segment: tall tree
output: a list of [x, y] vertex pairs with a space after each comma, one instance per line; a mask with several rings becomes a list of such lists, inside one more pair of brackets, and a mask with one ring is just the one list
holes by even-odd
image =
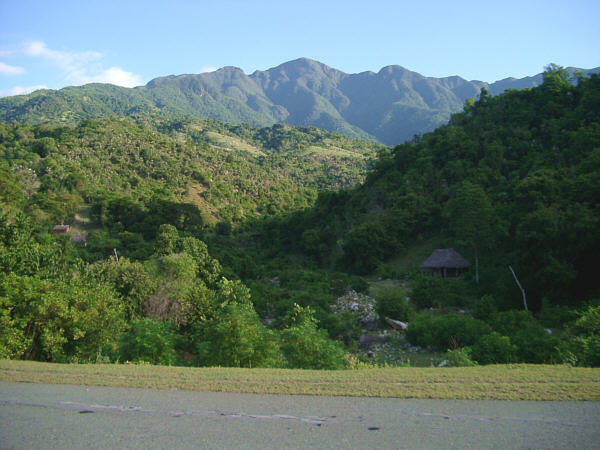
[[486, 247], [492, 235], [492, 215], [493, 211], [491, 203], [488, 197], [483, 189], [480, 185], [465, 181], [457, 191], [455, 196], [446, 204], [444, 215], [447, 220], [448, 226], [458, 245], [470, 248], [474, 252], [476, 272], [476, 281], [479, 285], [479, 255], [482, 248]]

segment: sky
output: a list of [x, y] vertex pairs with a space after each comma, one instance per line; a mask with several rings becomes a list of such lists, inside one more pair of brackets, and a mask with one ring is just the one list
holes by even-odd
[[310, 58], [347, 73], [377, 72], [384, 66], [399, 65], [426, 76], [439, 77], [458, 75], [465, 79], [492, 82], [508, 77], [520, 78], [541, 73], [549, 63], [588, 69], [600, 66], [600, 0], [413, 1], [386, 0], [213, 0], [142, 0], [0, 0], [0, 96], [16, 95], [42, 88], [54, 89], [93, 82], [104, 82], [129, 87], [142, 85], [159, 76], [207, 72], [226, 66], [237, 66], [249, 75], [256, 70], [265, 70], [301, 57]]

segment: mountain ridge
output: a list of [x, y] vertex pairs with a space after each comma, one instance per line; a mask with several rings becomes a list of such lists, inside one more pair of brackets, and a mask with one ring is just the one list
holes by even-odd
[[[386, 65], [376, 73], [371, 71], [349, 74], [309, 58], [299, 58], [263, 71], [258, 70], [247, 76], [239, 67], [227, 66], [212, 72], [163, 76], [153, 79], [143, 86], [128, 88], [96, 83], [77, 87], [37, 91], [28, 95], [0, 98], [0, 119], [6, 122], [13, 121], [35, 123], [53, 122], [72, 123], [85, 119], [96, 119], [110, 116], [163, 115], [170, 117], [188, 116], [213, 119], [234, 123], [248, 123], [254, 126], [268, 126], [283, 122], [298, 126], [313, 126], [345, 134], [351, 137], [378, 141], [388, 145], [394, 145], [410, 139], [415, 135], [430, 131], [447, 122], [452, 114], [461, 111], [467, 98], [476, 98], [484, 87], [494, 96], [510, 88], [521, 89], [541, 85], [542, 74], [520, 79], [508, 78], [491, 83], [475, 80], [469, 81], [457, 75], [440, 78], [427, 77], [398, 65]], [[571, 73], [579, 71], [584, 74], [600, 72], [600, 68], [588, 70], [568, 68]]]

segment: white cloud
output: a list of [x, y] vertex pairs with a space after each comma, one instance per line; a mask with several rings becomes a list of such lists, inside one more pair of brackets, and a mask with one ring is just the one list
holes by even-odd
[[134, 87], [143, 84], [142, 78], [138, 75], [124, 70], [118, 67], [110, 67], [110, 68], [103, 70], [99, 73], [92, 76], [87, 77], [85, 83], [95, 82], [112, 84], [125, 87]]
[[207, 65], [200, 68], [199, 73], [213, 72], [219, 69], [218, 68], [218, 67], [211, 65]]
[[44, 58], [52, 62], [58, 66], [65, 69], [76, 68], [82, 65], [88, 64], [93, 61], [101, 59], [103, 55], [101, 53], [92, 51], [82, 52], [76, 53], [49, 49], [43, 41], [34, 41], [25, 46], [24, 53], [29, 56], [40, 57]]
[[24, 68], [17, 66], [15, 66], [9, 65], [0, 61], [0, 74], [3, 75], [18, 75], [22, 74], [26, 72]]
[[12, 96], [17, 95], [22, 95], [30, 93], [40, 89], [48, 89], [48, 87], [44, 85], [37, 85], [35, 86], [27, 86], [29, 87], [15, 86], [8, 90], [0, 90], [0, 97]]
[[71, 52], [51, 49], [47, 47], [45, 43], [41, 41], [35, 41], [28, 44], [23, 48], [22, 53], [28, 56], [40, 58], [44, 59], [52, 64], [61, 70], [64, 82], [71, 85], [80, 85], [95, 82], [108, 83], [126, 87], [131, 87], [143, 84], [142, 78], [138, 75], [115, 66], [106, 68], [102, 65], [101, 60], [105, 57], [102, 53], [94, 51], [76, 52]]

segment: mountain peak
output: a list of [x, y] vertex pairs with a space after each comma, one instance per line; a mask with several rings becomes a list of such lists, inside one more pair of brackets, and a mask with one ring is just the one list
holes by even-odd
[[[313, 59], [302, 57], [247, 76], [240, 67], [226, 66], [213, 72], [161, 77], [152, 80], [145, 86], [130, 89], [107, 85], [89, 85], [69, 88], [59, 94], [48, 90], [41, 99], [39, 95], [21, 96], [18, 100], [10, 97], [0, 99], [0, 120], [7, 122], [14, 120], [33, 123], [68, 120], [76, 121], [86, 118], [100, 118], [117, 115], [124, 116], [145, 112], [211, 118], [232, 123], [247, 123], [257, 126], [267, 126], [284, 121], [292, 125], [313, 126], [343, 133], [353, 137], [378, 140], [389, 145], [398, 144], [418, 134], [430, 131], [446, 122], [451, 114], [461, 110], [466, 99], [477, 97], [482, 87], [487, 87], [492, 96], [510, 88], [532, 87], [543, 82], [542, 74], [520, 79], [509, 78], [490, 84], [477, 81], [468, 81], [458, 76], [441, 78], [427, 77], [398, 65], [385, 66], [376, 73], [368, 71], [357, 74], [348, 74]], [[598, 72], [598, 68], [582, 72]]]
[[306, 57], [302, 57], [295, 60], [289, 61], [267, 70], [268, 73], [287, 73], [300, 75], [308, 73], [327, 74], [334, 72], [335, 73], [343, 73], [320, 62]]
[[[241, 68], [234, 66], [225, 66], [221, 68], [220, 68], [213, 72], [230, 73], [240, 73], [245, 75], [245, 73]], [[212, 73], [210, 72], [205, 72], [208, 73]]]

